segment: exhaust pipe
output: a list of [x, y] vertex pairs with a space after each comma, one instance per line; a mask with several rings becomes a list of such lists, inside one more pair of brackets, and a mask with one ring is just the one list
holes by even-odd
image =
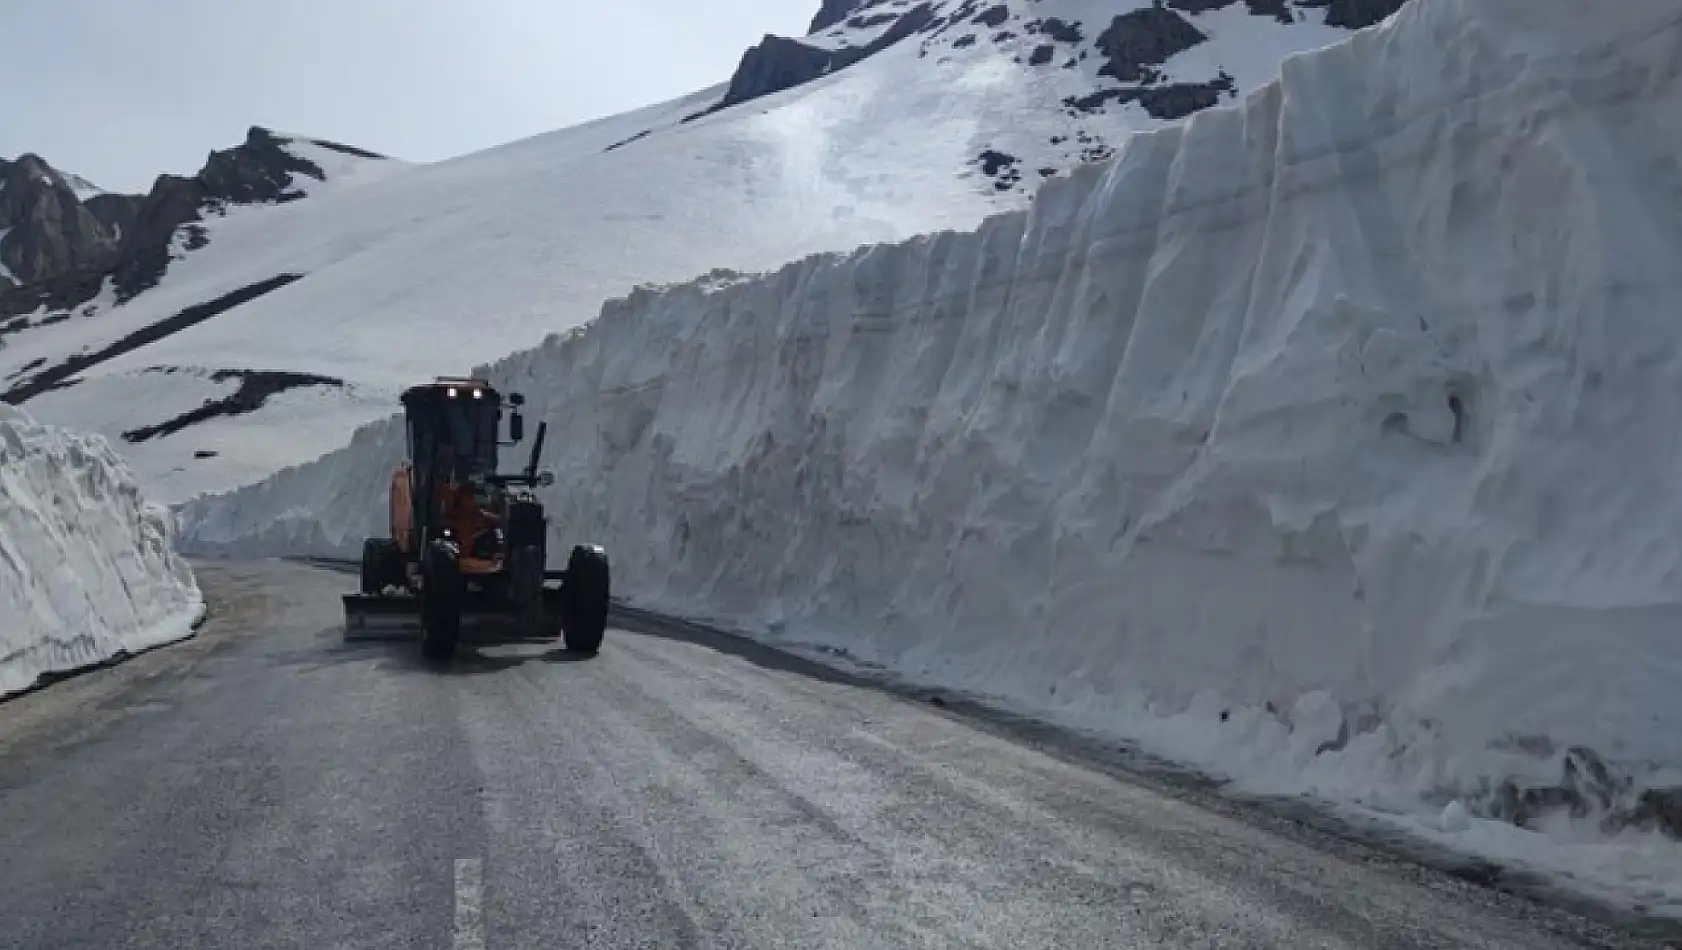
[[537, 477], [537, 472], [540, 462], [540, 458], [546, 436], [547, 422], [542, 420], [539, 424], [525, 473], [526, 479], [535, 481]]

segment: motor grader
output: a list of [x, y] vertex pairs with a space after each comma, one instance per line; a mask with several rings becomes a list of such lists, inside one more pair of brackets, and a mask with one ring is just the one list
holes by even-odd
[[538, 470], [547, 425], [540, 422], [525, 470], [514, 474], [498, 474], [498, 449], [524, 441], [523, 395], [508, 394], [508, 442], [499, 440], [505, 410], [503, 396], [484, 379], [440, 377], [433, 382], [412, 387], [401, 394], [406, 418], [407, 456], [391, 475], [389, 499], [390, 537], [366, 539], [362, 551], [360, 592], [344, 595], [347, 640], [384, 627], [420, 626], [422, 651], [429, 659], [447, 659], [457, 651], [464, 618], [489, 617], [518, 625], [522, 637], [562, 637], [569, 651], [593, 655], [599, 650], [605, 633], [610, 593], [610, 564], [603, 548], [584, 544], [573, 546], [565, 570], [548, 570], [548, 518], [533, 490], [553, 483], [553, 475]]

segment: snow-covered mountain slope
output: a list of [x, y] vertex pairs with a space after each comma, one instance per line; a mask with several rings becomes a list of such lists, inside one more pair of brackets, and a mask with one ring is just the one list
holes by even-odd
[[[945, 0], [918, 4], [881, 3], [808, 42], [749, 54], [735, 80], [683, 99], [443, 163], [421, 167], [357, 166], [370, 175], [329, 176], [301, 202], [228, 208], [178, 235], [177, 255], [160, 284], [118, 307], [111, 292], [66, 316], [44, 308], [0, 350], [0, 381], [42, 418], [96, 429], [112, 438], [169, 421], [177, 409], [153, 403], [153, 368], [178, 368], [200, 400], [215, 395], [201, 382], [218, 370], [288, 371], [338, 379], [344, 387], [314, 387], [322, 417], [269, 406], [227, 420], [243, 437], [188, 427], [134, 448], [138, 470], [152, 490], [170, 501], [243, 482], [273, 462], [305, 460], [343, 442], [355, 425], [391, 411], [399, 387], [500, 356], [592, 319], [605, 301], [641, 284], [685, 281], [716, 268], [769, 269], [799, 256], [976, 224], [989, 213], [1021, 206], [1043, 178], [1110, 154], [1136, 129], [1158, 127], [1177, 97], [1228, 98], [1273, 74], [1282, 55], [1348, 35], [1325, 25], [1327, 9], [1294, 5], [1290, 23], [1241, 3], [1181, 3], [1183, 12], [1137, 0]], [[127, 335], [207, 304], [214, 317], [144, 346], [65, 373], [71, 353], [98, 358]], [[248, 288], [267, 291], [224, 312], [225, 296]], [[1166, 46], [1154, 39], [1169, 21], [1179, 40]], [[1196, 83], [1213, 84], [1204, 93], [1171, 90]]]
[[203, 601], [189, 567], [171, 548], [168, 511], [144, 501], [128, 469], [104, 440], [38, 424], [21, 410], [0, 406], [0, 697], [30, 687], [43, 675], [68, 671], [188, 636], [203, 610]]
[[[616, 593], [653, 608], [716, 619], [792, 644], [816, 642], [924, 680], [975, 690], [1243, 779], [1252, 787], [1350, 801], [1445, 842], [1577, 875], [1565, 884], [1682, 914], [1682, 847], [1640, 829], [1682, 830], [1682, 494], [1682, 334], [1672, 317], [1681, 294], [1682, 11], [1670, 0], [1588, 7], [1574, 0], [1418, 0], [1383, 28], [1285, 64], [1282, 78], [1243, 102], [1132, 140], [1114, 161], [1047, 184], [1030, 210], [991, 217], [978, 229], [809, 259], [756, 279], [722, 276], [613, 303], [596, 323], [488, 367], [551, 425], [553, 546], [601, 541], [616, 559]], [[366, 426], [346, 449], [247, 489], [181, 508], [183, 539], [194, 550], [356, 556], [362, 537], [383, 532], [385, 474], [403, 450], [399, 425]]]

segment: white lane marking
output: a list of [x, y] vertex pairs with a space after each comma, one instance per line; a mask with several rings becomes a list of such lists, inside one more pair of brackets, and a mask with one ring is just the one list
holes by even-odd
[[454, 944], [455, 950], [485, 950], [486, 946], [483, 921], [483, 895], [482, 862], [477, 859], [457, 859], [455, 863], [455, 889]]

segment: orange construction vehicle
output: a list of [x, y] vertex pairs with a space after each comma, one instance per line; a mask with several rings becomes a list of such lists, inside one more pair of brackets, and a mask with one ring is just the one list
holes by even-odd
[[347, 639], [386, 619], [418, 618], [425, 655], [444, 659], [456, 652], [464, 615], [495, 615], [518, 622], [525, 636], [564, 635], [567, 649], [594, 655], [602, 644], [610, 598], [610, 564], [602, 547], [576, 544], [563, 571], [547, 568], [548, 520], [535, 490], [553, 484], [552, 474], [537, 471], [547, 426], [540, 424], [525, 471], [514, 474], [498, 474], [498, 448], [523, 442], [522, 395], [509, 394], [509, 441], [501, 441], [504, 399], [485, 379], [442, 377], [403, 392], [407, 431], [407, 458], [392, 474], [389, 498], [390, 537], [364, 541], [359, 593], [345, 595]]

